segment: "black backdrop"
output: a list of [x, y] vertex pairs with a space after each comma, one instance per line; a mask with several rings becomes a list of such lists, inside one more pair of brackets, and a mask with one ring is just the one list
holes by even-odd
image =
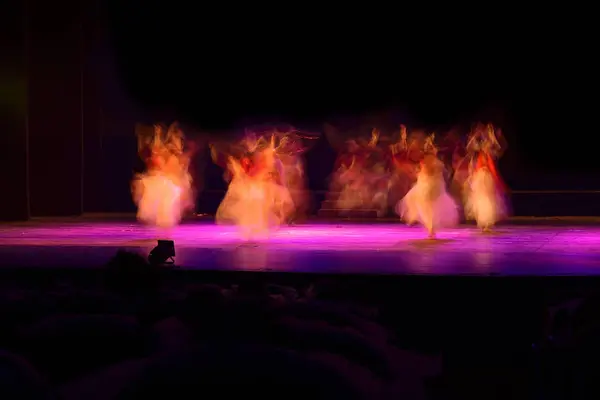
[[27, 129], [26, 100], [25, 45], [25, 8], [22, 2], [15, 0], [10, 0], [5, 3], [6, 10], [11, 10], [3, 24], [1, 36], [3, 52], [3, 62], [0, 69], [0, 146], [2, 153], [0, 157], [0, 190], [0, 220], [18, 220], [27, 219], [29, 215], [27, 176]]
[[[170, 119], [181, 115], [167, 107], [157, 108], [156, 103], [140, 101], [140, 92], [133, 93], [128, 71], [123, 68], [123, 48], [115, 43], [115, 27], [107, 22], [104, 6], [98, 1], [87, 2], [84, 8], [75, 0], [61, 0], [50, 4], [39, 0], [12, 1], [14, 15], [3, 27], [7, 60], [0, 79], [2, 92], [1, 137], [2, 154], [0, 158], [2, 197], [0, 220], [21, 220], [30, 217], [78, 215], [84, 212], [133, 212], [129, 186], [132, 175], [139, 165], [134, 134], [135, 123]], [[472, 98], [469, 112], [457, 119], [490, 119], [500, 123], [509, 138], [510, 148], [502, 162], [501, 169], [509, 185], [516, 190], [557, 189], [570, 190], [598, 189], [597, 164], [592, 157], [595, 153], [592, 145], [585, 146], [583, 123], [568, 125], [566, 115], [573, 114], [566, 101], [546, 111], [533, 107], [544, 96], [534, 97], [519, 94], [500, 103], [491, 103], [474, 111]], [[311, 189], [324, 190], [336, 153], [322, 140], [307, 156], [308, 172]], [[224, 190], [220, 169], [211, 164], [206, 150], [196, 162], [196, 175], [201, 177], [204, 190]], [[428, 106], [424, 95], [403, 110], [404, 121], [422, 122], [427, 120], [422, 111]], [[553, 131], [545, 119], [560, 118], [562, 123]], [[155, 63], [154, 54], [145, 52], [145, 63]], [[309, 127], [318, 129], [320, 125], [313, 120]], [[525, 121], [523, 116], [529, 113], [536, 117]], [[464, 87], [472, 90], [476, 82]], [[449, 88], [461, 88], [459, 82]], [[535, 90], [529, 85], [529, 94]]]
[[7, 18], [12, 39], [5, 48], [10, 49], [8, 59], [12, 64], [11, 71], [3, 76], [11, 88], [9, 95], [10, 108], [3, 107], [3, 147], [1, 184], [3, 204], [1, 214], [3, 220], [21, 220], [33, 216], [64, 216], [81, 214], [83, 210], [82, 192], [83, 178], [82, 125], [81, 34], [81, 11], [77, 8], [78, 2], [66, 5], [63, 13], [54, 12], [55, 4], [35, 1], [28, 2], [10, 1], [14, 5], [12, 18]]

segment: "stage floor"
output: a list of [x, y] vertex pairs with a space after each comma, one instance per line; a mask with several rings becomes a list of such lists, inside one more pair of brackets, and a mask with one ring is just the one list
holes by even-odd
[[177, 266], [188, 269], [331, 273], [419, 274], [440, 275], [600, 275], [600, 226], [558, 226], [510, 225], [500, 226], [495, 233], [483, 234], [471, 225], [441, 231], [436, 240], [425, 239], [425, 231], [420, 227], [408, 227], [400, 223], [356, 224], [312, 224], [284, 227], [273, 233], [269, 240], [257, 243], [244, 243], [235, 228], [204, 222], [187, 223], [175, 228], [167, 238], [155, 230], [132, 222], [112, 222], [74, 220], [67, 222], [29, 222], [21, 224], [0, 224], [0, 267], [75, 267], [86, 268], [103, 266], [120, 248], [147, 255], [159, 237], [175, 240]]

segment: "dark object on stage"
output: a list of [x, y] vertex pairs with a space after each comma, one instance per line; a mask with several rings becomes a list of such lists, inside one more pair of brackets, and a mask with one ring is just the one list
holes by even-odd
[[148, 262], [152, 265], [174, 264], [175, 250], [174, 241], [168, 240], [158, 240], [158, 245], [151, 250], [148, 257]]

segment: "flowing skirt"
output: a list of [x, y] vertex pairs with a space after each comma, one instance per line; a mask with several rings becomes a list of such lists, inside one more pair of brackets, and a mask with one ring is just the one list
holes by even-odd
[[403, 199], [396, 205], [396, 211], [401, 217], [405, 221], [410, 224], [418, 222], [425, 226], [430, 233], [433, 233], [437, 228], [455, 226], [458, 222], [458, 206], [452, 197], [446, 192], [445, 183], [443, 177], [432, 177], [420, 174], [415, 185], [409, 191]]
[[289, 192], [286, 188], [271, 181], [257, 180], [246, 178], [235, 178], [230, 184], [226, 195], [217, 211], [216, 219], [217, 223], [229, 223], [237, 225], [245, 239], [257, 239], [266, 238], [270, 230], [284, 222], [293, 211], [293, 202]]
[[475, 220], [478, 226], [483, 229], [488, 229], [500, 220], [508, 216], [507, 207], [504, 195], [490, 171], [485, 168], [480, 168], [474, 173], [469, 182], [465, 203], [465, 217], [470, 220]]
[[184, 206], [182, 201], [185, 190], [164, 174], [151, 174], [142, 176], [134, 182], [134, 191], [135, 197], [138, 207], [137, 217], [142, 222], [162, 228], [170, 228], [176, 225], [180, 222], [182, 215]]

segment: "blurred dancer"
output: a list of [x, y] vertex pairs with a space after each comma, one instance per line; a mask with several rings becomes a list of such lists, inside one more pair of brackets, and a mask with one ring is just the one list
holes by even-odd
[[496, 223], [507, 216], [507, 204], [505, 198], [506, 189], [497, 171], [495, 160], [503, 150], [498, 139], [499, 133], [491, 124], [484, 126], [480, 124], [475, 129], [466, 148], [471, 157], [470, 168], [465, 203], [465, 216], [471, 220], [475, 220], [478, 226], [485, 232], [489, 232]]
[[407, 128], [401, 124], [400, 133], [400, 141], [391, 147], [392, 157], [392, 177], [390, 180], [391, 205], [394, 209], [397, 203], [407, 194], [410, 189], [416, 182], [420, 163], [423, 157], [422, 150], [423, 145], [419, 136], [413, 134], [409, 137], [407, 133]]
[[246, 146], [249, 151], [239, 160], [230, 156], [228, 160], [228, 168], [232, 177], [226, 194], [217, 212], [216, 219], [218, 223], [231, 222], [238, 226], [244, 239], [249, 240], [265, 239], [271, 230], [287, 220], [294, 207], [293, 201], [287, 188], [280, 184], [279, 172], [277, 168], [275, 153], [274, 138], [269, 142], [266, 146], [264, 140], [246, 140]]
[[[411, 224], [417, 222], [421, 223], [426, 229], [430, 238], [434, 238], [439, 228], [452, 226], [458, 224], [458, 210], [457, 205], [450, 195], [446, 191], [446, 186], [444, 176], [444, 165], [434, 154], [434, 152], [429, 152], [424, 158], [420, 165], [420, 169], [417, 176], [417, 180], [415, 184], [406, 195], [396, 206], [396, 211], [407, 223]], [[429, 151], [433, 144], [432, 140], [429, 144]]]
[[299, 222], [305, 218], [309, 205], [309, 198], [307, 194], [303, 154], [316, 142], [317, 136], [311, 136], [303, 134], [292, 127], [282, 130], [275, 130], [271, 135], [275, 143], [275, 160], [278, 183], [288, 189], [294, 205], [293, 211], [288, 216], [287, 223], [292, 224]]
[[[377, 212], [377, 216], [383, 216], [388, 210], [389, 176], [389, 161], [385, 151], [379, 146], [380, 132], [376, 129], [372, 129], [369, 141], [360, 138], [347, 140], [336, 162], [336, 168], [331, 177], [331, 187], [328, 195], [334, 202], [334, 206], [341, 214], [350, 213], [356, 210], [371, 210]], [[336, 134], [331, 131], [327, 134], [333, 138]]]
[[138, 147], [145, 160], [147, 168], [146, 172], [136, 176], [132, 185], [133, 198], [138, 208], [137, 217], [142, 222], [162, 228], [171, 228], [179, 223], [184, 212], [194, 206], [191, 176], [188, 171], [191, 156], [191, 152], [184, 150], [184, 138], [183, 133], [175, 123], [167, 128], [157, 124], [151, 137], [138, 136]]

